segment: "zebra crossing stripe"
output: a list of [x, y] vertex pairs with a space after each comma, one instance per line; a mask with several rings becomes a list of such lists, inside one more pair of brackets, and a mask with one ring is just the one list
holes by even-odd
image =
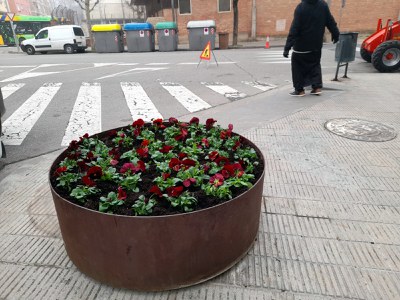
[[209, 108], [212, 106], [210, 105], [199, 97], [183, 86], [179, 84], [170, 82], [161, 82], [160, 84], [188, 110], [190, 112], [195, 112]]
[[25, 85], [24, 83], [20, 83], [18, 84], [9, 84], [3, 87], [2, 90], [3, 98], [5, 99], [7, 98], [15, 92], [21, 88]]
[[247, 95], [238, 91], [237, 90], [222, 83], [218, 82], [212, 82], [210, 83], [206, 82], [202, 82], [202, 84], [214, 91], [224, 96], [230, 100], [234, 101], [240, 99], [245, 98]]
[[4, 143], [8, 145], [21, 145], [24, 140], [44, 111], [63, 83], [46, 83], [41, 87], [21, 106], [3, 123]]
[[255, 82], [242, 81], [242, 83], [249, 85], [255, 88], [259, 89], [263, 91], [268, 91], [273, 89], [277, 87], [277, 86], [272, 84], [255, 81]]
[[101, 131], [101, 87], [100, 83], [89, 83], [83, 82], [81, 86], [67, 127], [62, 141], [61, 146], [68, 146], [71, 141], [77, 139], [87, 133], [90, 135], [97, 133]]
[[163, 118], [147, 94], [139, 83], [135, 82], [121, 82], [121, 87], [123, 92], [129, 109], [133, 120], [140, 118], [146, 121], [151, 121], [152, 119]]

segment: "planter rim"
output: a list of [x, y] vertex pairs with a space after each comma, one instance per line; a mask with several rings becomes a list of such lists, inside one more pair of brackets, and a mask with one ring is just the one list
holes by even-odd
[[[101, 215], [106, 215], [112, 217], [137, 218], [149, 219], [153, 218], [158, 219], [176, 217], [180, 217], [183, 215], [190, 215], [210, 210], [211, 209], [219, 207], [229, 202], [234, 201], [245, 193], [250, 190], [261, 180], [263, 180], [265, 173], [265, 160], [263, 154], [259, 148], [251, 141], [245, 137], [240, 134], [233, 132], [236, 134], [245, 139], [247, 143], [254, 148], [254, 149], [258, 154], [262, 162], [263, 162], [264, 168], [258, 180], [254, 182], [253, 186], [248, 189], [242, 193], [233, 198], [216, 205], [202, 209], [200, 209], [189, 212], [172, 214], [155, 216], [132, 216], [108, 213], [86, 208], [66, 199], [57, 193], [52, 184], [50, 179], [51, 175], [51, 170], [54, 169], [55, 164], [58, 163], [60, 158], [64, 156], [68, 148], [64, 150], [61, 154], [59, 154], [50, 167], [48, 179], [51, 190], [61, 199], [66, 202], [81, 209], [89, 211], [93, 213], [97, 213]], [[90, 137], [99, 136], [103, 134], [112, 130], [116, 130], [127, 127], [122, 125], [122, 127], [114, 128], [97, 133], [90, 136]]]

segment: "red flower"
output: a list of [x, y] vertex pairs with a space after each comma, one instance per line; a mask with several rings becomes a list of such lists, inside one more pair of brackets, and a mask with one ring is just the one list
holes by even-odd
[[197, 124], [198, 126], [199, 122], [199, 118], [195, 117], [193, 117], [190, 121], [189, 123], [192, 124]]
[[140, 128], [136, 128], [134, 131], [134, 136], [136, 136], [136, 137], [140, 135], [141, 131]]
[[166, 190], [169, 197], [179, 197], [183, 191], [183, 186], [179, 186], [177, 187], [168, 187]]
[[132, 126], [140, 128], [140, 127], [144, 126], [145, 122], [141, 119], [137, 119], [137, 120], [133, 122]]
[[162, 197], [162, 193], [160, 189], [157, 185], [153, 185], [149, 190], [150, 193], [155, 194], [160, 197]]
[[171, 174], [169, 173], [162, 173], [162, 176], [164, 181], [169, 178]]
[[74, 150], [78, 149], [79, 145], [78, 141], [74, 140], [72, 140], [69, 145], [68, 148], [70, 151], [73, 150]]
[[178, 158], [172, 158], [169, 163], [169, 167], [175, 171], [179, 171], [180, 170], [180, 166], [181, 162]]
[[54, 176], [58, 177], [59, 176], [64, 172], [67, 171], [67, 167], [65, 166], [57, 168], [55, 172], [54, 171]]
[[209, 147], [209, 142], [207, 138], [204, 138], [200, 141], [207, 147]]
[[144, 148], [139, 148], [135, 151], [137, 152], [139, 156], [144, 157], [148, 157], [148, 148], [146, 147]]
[[229, 162], [229, 159], [228, 158], [223, 156], [220, 156], [215, 159], [215, 163], [219, 165], [222, 163], [223, 164], [225, 164]]
[[124, 138], [125, 138], [126, 134], [125, 136], [125, 133], [121, 132], [119, 135], [119, 137]]
[[172, 146], [164, 145], [159, 151], [162, 153], [170, 153], [168, 152], [174, 148]]
[[182, 152], [178, 154], [178, 158], [182, 160], [183, 158], [187, 157], [187, 154]]
[[196, 183], [196, 179], [194, 178], [191, 178], [187, 179], [183, 181], [183, 185], [186, 187], [188, 187], [192, 184]]
[[176, 141], [177, 140], [178, 141], [185, 140], [188, 134], [188, 131], [186, 129], [182, 128], [181, 129], [181, 134], [174, 137]]
[[96, 185], [94, 181], [89, 178], [91, 177], [87, 176], [83, 176], [82, 179], [83, 183], [87, 186], [90, 186], [91, 187]]
[[109, 137], [116, 137], [117, 135], [117, 131], [115, 130], [111, 130], [108, 134]]
[[153, 124], [159, 127], [161, 127], [163, 124], [163, 120], [160, 118], [156, 119], [154, 119], [153, 122]]
[[102, 175], [102, 171], [101, 167], [97, 166], [93, 166], [92, 168], [91, 166], [87, 172], [87, 176], [88, 176], [93, 179], [98, 178], [100, 178]]
[[77, 164], [81, 171], [86, 171], [88, 169], [88, 165], [86, 164], [87, 163], [81, 160], [80, 160], [76, 162], [78, 163]]
[[219, 156], [219, 153], [216, 151], [211, 151], [213, 152], [209, 153], [209, 155], [208, 155], [210, 160], [213, 161]]
[[118, 164], [118, 160], [112, 159], [111, 159], [110, 163], [112, 166], [116, 166]]
[[232, 149], [235, 151], [238, 149], [236, 148], [239, 148], [241, 144], [240, 141], [237, 141]]
[[169, 122], [173, 124], [177, 124], [179, 122], [176, 118], [172, 117], [170, 117], [169, 120]]
[[237, 174], [241, 171], [243, 171], [243, 169], [240, 163], [236, 163], [232, 164], [225, 164], [223, 168], [223, 170], [228, 172], [231, 177], [236, 175]]
[[88, 139], [89, 135], [90, 134], [86, 133], [81, 137], [80, 136], [80, 141], [81, 143], [84, 139]]
[[144, 172], [145, 170], [145, 165], [143, 161], [138, 161], [137, 166], [136, 166], [132, 163], [126, 163], [121, 167], [120, 172], [121, 173], [125, 173], [130, 170], [132, 174], [133, 173], [136, 173], [140, 171]]
[[150, 141], [146, 139], [144, 139], [141, 144], [141, 147], [145, 147], [149, 145]]
[[181, 161], [182, 164], [186, 166], [194, 166], [196, 165], [196, 161], [195, 161], [191, 159], [185, 159]]
[[215, 175], [211, 177], [209, 182], [216, 187], [221, 186], [223, 184], [224, 180], [224, 178], [222, 174], [218, 173], [215, 174]]
[[125, 200], [127, 198], [127, 194], [126, 191], [124, 191], [122, 187], [118, 187], [118, 199], [123, 200]]
[[212, 118], [210, 118], [206, 120], [206, 129], [208, 130], [212, 128], [214, 123], [218, 122]]

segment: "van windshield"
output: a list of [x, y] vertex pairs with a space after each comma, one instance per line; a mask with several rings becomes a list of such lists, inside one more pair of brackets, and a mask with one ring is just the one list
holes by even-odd
[[75, 36], [84, 36], [83, 30], [81, 28], [77, 27], [73, 27], [73, 29]]

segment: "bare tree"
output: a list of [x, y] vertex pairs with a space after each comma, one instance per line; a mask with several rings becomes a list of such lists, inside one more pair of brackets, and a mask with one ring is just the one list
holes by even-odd
[[81, 9], [85, 11], [86, 19], [89, 33], [90, 43], [93, 50], [94, 48], [93, 35], [91, 29], [91, 19], [90, 14], [94, 9], [99, 2], [101, 0], [95, 0], [94, 4], [91, 5], [91, 2], [93, 2], [93, 0], [75, 0], [75, 2], [79, 5]]
[[233, 24], [233, 38], [232, 45], [235, 46], [237, 45], [238, 39], [238, 1], [240, 0], [233, 0], [233, 17], [234, 15]]

